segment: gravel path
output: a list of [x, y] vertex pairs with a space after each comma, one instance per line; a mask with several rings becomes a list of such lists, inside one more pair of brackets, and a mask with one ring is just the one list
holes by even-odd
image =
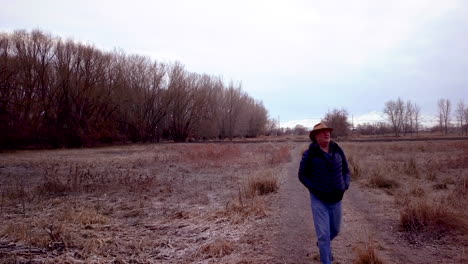
[[298, 179], [297, 172], [302, 154], [301, 148], [297, 147], [292, 152], [293, 160], [288, 164], [283, 176], [281, 186], [279, 193], [279, 208], [278, 217], [279, 227], [276, 249], [277, 257], [276, 255], [277, 263], [293, 263], [297, 264], [308, 263], [312, 263], [314, 256], [318, 259], [317, 248], [314, 241], [316, 241], [312, 218], [312, 213], [310, 207], [309, 195], [307, 189], [302, 186]]
[[[315, 245], [316, 238], [310, 206], [309, 194], [306, 188], [299, 182], [297, 173], [302, 152], [306, 146], [300, 145], [293, 150], [293, 160], [288, 165], [284, 173], [279, 194], [278, 218], [279, 228], [276, 240], [276, 257], [277, 263], [299, 264], [304, 263], [320, 263], [318, 249]], [[332, 245], [335, 262], [343, 264], [352, 263], [356, 256], [355, 248], [359, 247], [363, 248], [370, 240], [377, 247], [384, 251], [388, 247], [374, 238], [377, 232], [373, 226], [370, 212], [365, 208], [369, 208], [362, 196], [363, 194], [356, 184], [352, 184], [351, 187], [344, 196], [343, 205], [343, 218], [341, 234], [334, 240]], [[378, 254], [387, 263], [393, 263], [386, 254]]]
[[[340, 235], [333, 241], [332, 246], [336, 264], [347, 264], [356, 261], [358, 249], [365, 249], [367, 245], [371, 244], [380, 260], [385, 264], [396, 263], [414, 264], [425, 263], [467, 263], [463, 250], [449, 245], [417, 245], [409, 244], [398, 229], [399, 218], [398, 209], [394, 201], [394, 197], [379, 190], [367, 188], [356, 183], [352, 183], [350, 188], [345, 194], [343, 201], [343, 210], [342, 229]], [[300, 144], [292, 151], [293, 160], [287, 166], [284, 171], [278, 197], [276, 211], [274, 216], [278, 229], [273, 235], [274, 244], [273, 255], [275, 259], [274, 263], [300, 264], [305, 263], [320, 263], [318, 249], [315, 245], [316, 238], [310, 206], [309, 194], [305, 187], [299, 182], [297, 173], [302, 152], [308, 146]]]

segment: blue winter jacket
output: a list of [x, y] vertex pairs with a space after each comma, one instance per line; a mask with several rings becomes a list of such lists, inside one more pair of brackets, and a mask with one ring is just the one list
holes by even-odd
[[303, 154], [299, 170], [299, 179], [308, 189], [312, 193], [320, 200], [327, 203], [335, 203], [341, 201], [344, 193], [349, 188], [350, 182], [350, 173], [345, 155], [342, 149], [335, 142], [331, 141], [329, 145], [329, 153], [325, 153], [316, 142], [310, 144], [309, 148]]

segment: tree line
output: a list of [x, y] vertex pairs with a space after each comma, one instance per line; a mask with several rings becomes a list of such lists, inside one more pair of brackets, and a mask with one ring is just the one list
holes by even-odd
[[[379, 122], [373, 124], [367, 123], [358, 125], [356, 130], [359, 133], [368, 135], [373, 134], [379, 134], [392, 133], [396, 136], [405, 135], [410, 134], [408, 135], [418, 134], [421, 129], [421, 110], [420, 106], [414, 103], [409, 100], [405, 102], [400, 98], [393, 100], [386, 101], [383, 111], [389, 123]], [[446, 135], [449, 134], [449, 130], [452, 129], [457, 128], [460, 135], [468, 135], [468, 107], [466, 107], [462, 99], [460, 100], [454, 114], [452, 112], [452, 105], [449, 99], [439, 99], [437, 103], [438, 109], [438, 125], [431, 128], [431, 131], [438, 131]], [[454, 127], [452, 123], [453, 118], [455, 118], [456, 124]]]
[[[333, 110], [327, 112], [321, 121], [330, 127], [334, 128], [332, 135], [335, 137], [345, 137], [351, 134], [351, 132], [363, 135], [381, 135], [393, 133], [396, 136], [420, 134], [422, 118], [420, 106], [414, 103], [409, 100], [405, 102], [400, 98], [394, 100], [390, 100], [386, 102], [383, 110], [388, 122], [383, 121], [372, 123], [368, 123], [358, 124], [355, 129], [349, 121], [349, 114], [347, 110], [334, 108]], [[460, 100], [454, 113], [452, 115], [452, 105], [449, 99], [438, 99], [438, 125], [431, 128], [431, 132], [439, 131], [445, 135], [449, 134], [449, 130], [455, 131], [456, 128], [461, 135], [468, 135], [468, 107], [464, 104], [463, 100]], [[297, 125], [293, 128], [287, 128], [284, 133], [290, 135], [306, 135], [309, 129], [301, 125]], [[455, 117], [456, 123], [455, 129], [451, 122]]]
[[[402, 133], [407, 134], [407, 133], [411, 134], [419, 132], [421, 120], [420, 108], [417, 104], [413, 103], [409, 100], [405, 103], [400, 97], [396, 100], [390, 100], [385, 103], [384, 113], [385, 113], [391, 125], [395, 136], [398, 136]], [[438, 130], [447, 136], [452, 125], [452, 105], [449, 99], [439, 99], [437, 103], [438, 105], [438, 126], [432, 129], [434, 130]], [[468, 135], [468, 107], [465, 107], [463, 100], [459, 100], [455, 114], [455, 117], [457, 126], [461, 135]]]
[[242, 90], [242, 84], [233, 82], [225, 83], [222, 78], [188, 71], [178, 62], [167, 64], [153, 61], [147, 57], [138, 55], [128, 55], [121, 51], [104, 52], [91, 45], [55, 37], [38, 30], [29, 32], [21, 30], [11, 33], [0, 33], [0, 147], [16, 147], [24, 145], [39, 145], [55, 147], [76, 147], [98, 143], [127, 142], [151, 142], [163, 140], [182, 142], [192, 138], [200, 139], [244, 137], [255, 137], [265, 132], [266, 125], [268, 121], [268, 113], [262, 102], [254, 99]]

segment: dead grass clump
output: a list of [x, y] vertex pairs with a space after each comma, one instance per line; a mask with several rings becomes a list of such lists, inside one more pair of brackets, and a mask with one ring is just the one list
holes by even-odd
[[444, 190], [448, 189], [448, 187], [446, 183], [437, 183], [439, 184], [435, 184], [432, 186], [434, 190]]
[[417, 164], [414, 158], [410, 158], [405, 165], [405, 171], [407, 175], [412, 176], [418, 178], [419, 178], [419, 171], [417, 165]]
[[401, 206], [408, 204], [413, 198], [410, 194], [409, 192], [406, 192], [402, 190], [399, 190], [395, 192], [394, 196], [396, 205]]
[[71, 190], [61, 178], [58, 173], [58, 164], [51, 164], [53, 165], [45, 166], [44, 170], [40, 184], [36, 188], [37, 193], [41, 195], [58, 195], [63, 194]]
[[36, 191], [41, 195], [62, 195], [69, 192], [91, 192], [104, 190], [112, 185], [108, 175], [112, 174], [108, 171], [100, 171], [97, 169], [95, 164], [81, 165], [83, 164], [71, 164], [68, 169], [64, 168], [61, 171], [58, 164], [52, 164], [45, 167], [40, 184], [36, 187]]
[[450, 184], [454, 184], [456, 183], [454, 179], [451, 177], [445, 177], [442, 181], [442, 183], [449, 185]]
[[130, 210], [123, 213], [122, 216], [126, 218], [137, 217], [144, 215], [144, 210], [141, 208], [136, 208], [131, 210]]
[[234, 245], [232, 242], [225, 239], [218, 239], [214, 241], [203, 246], [200, 250], [200, 254], [202, 255], [206, 258], [221, 258], [232, 253], [234, 250]]
[[353, 180], [361, 178], [362, 174], [362, 170], [360, 164], [357, 160], [355, 160], [354, 156], [350, 156], [348, 159], [349, 168], [350, 170], [351, 176]]
[[65, 248], [65, 244], [62, 237], [63, 233], [63, 224], [53, 224], [42, 221], [36, 222], [33, 220], [26, 223], [19, 223], [15, 222], [6, 224], [4, 228], [0, 232], [0, 236], [5, 237], [11, 240], [20, 242], [26, 245], [38, 247], [52, 249], [50, 250], [57, 249], [61, 250]]
[[98, 212], [95, 208], [89, 207], [80, 207], [76, 208], [67, 208], [65, 212], [61, 215], [61, 219], [66, 222], [74, 223], [84, 225], [101, 224], [105, 224], [108, 222], [108, 218], [104, 215]]
[[[0, 182], [1, 190], [1, 195], [2, 205], [5, 200], [12, 200], [23, 199], [27, 197], [28, 196], [28, 192], [25, 183], [22, 179], [17, 178], [11, 182], [3, 181], [5, 182]], [[0, 181], [2, 180], [0, 177]], [[6, 178], [9, 176], [5, 177]]]
[[14, 240], [15, 241], [28, 241], [30, 230], [29, 232], [30, 227], [27, 224], [23, 223], [10, 223], [5, 225], [1, 231], [1, 236], [7, 237]]
[[427, 176], [427, 180], [431, 181], [435, 181], [437, 179], [437, 175], [435, 171], [433, 170], [429, 170]]
[[290, 162], [292, 159], [290, 148], [287, 146], [281, 146], [281, 147], [274, 149], [272, 149], [270, 160], [270, 164], [271, 166], [275, 166], [280, 164]]
[[460, 231], [464, 232], [468, 231], [467, 221], [454, 213], [454, 212], [439, 204], [429, 203], [423, 200], [407, 204], [400, 212], [400, 226], [404, 231], [409, 232], [415, 235], [422, 235], [433, 238], [438, 239], [444, 235], [451, 231]]
[[250, 197], [257, 195], [267, 195], [267, 194], [276, 192], [279, 188], [278, 180], [277, 179], [273, 174], [274, 173], [270, 170], [266, 170], [259, 173], [250, 179], [249, 179], [248, 183], [247, 192]]
[[67, 175], [67, 184], [74, 192], [83, 191], [95, 191], [99, 189], [97, 185], [101, 185], [105, 184], [104, 176], [101, 174], [96, 172], [94, 165], [90, 165], [86, 167], [82, 165], [74, 164], [69, 167], [69, 171]]
[[353, 264], [383, 264], [384, 262], [380, 259], [376, 253], [372, 243], [368, 243], [364, 248], [357, 248], [357, 257], [353, 262]]
[[466, 180], [464, 180], [458, 184], [456, 184], [454, 189], [448, 194], [445, 200], [446, 200], [447, 204], [453, 207], [454, 208], [463, 210], [467, 215], [468, 213], [467, 211], [466, 213], [466, 206], [468, 203], [468, 186], [466, 182]]
[[115, 247], [115, 243], [113, 242], [111, 238], [102, 238], [94, 237], [95, 236], [88, 238], [83, 241], [80, 242], [82, 242], [78, 247], [82, 248], [83, 252], [83, 253], [92, 255], [101, 253], [108, 251], [112, 251], [113, 247]]
[[236, 224], [241, 223], [251, 216], [255, 216], [257, 218], [262, 218], [266, 216], [266, 209], [265, 205], [263, 201], [254, 197], [250, 198], [243, 197], [240, 193], [238, 198], [227, 203], [223, 211], [218, 212], [217, 214], [223, 216], [228, 217], [231, 222]]
[[229, 159], [235, 158], [240, 156], [241, 152], [239, 147], [233, 144], [228, 144], [224, 145], [218, 144], [198, 144], [190, 146], [190, 149], [185, 152], [185, 156], [187, 160], [194, 161], [204, 161], [209, 160], [213, 161]]
[[421, 197], [425, 195], [425, 190], [423, 188], [419, 186], [416, 186], [411, 189], [410, 194], [411, 194], [415, 197]]
[[44, 228], [45, 232], [49, 235], [49, 239], [47, 242], [47, 248], [51, 250], [63, 250], [66, 246], [63, 235], [64, 233], [64, 227], [62, 223], [58, 223], [60, 224], [49, 224], [45, 227]]
[[154, 188], [157, 183], [156, 176], [152, 174], [145, 174], [141, 173], [136, 176], [135, 173], [130, 170], [121, 171], [119, 175], [117, 176], [118, 184], [130, 192], [135, 193], [139, 193], [148, 192], [154, 189]]
[[369, 180], [369, 186], [377, 188], [391, 189], [399, 186], [398, 182], [383, 175], [382, 171], [378, 169], [371, 170], [371, 174]]

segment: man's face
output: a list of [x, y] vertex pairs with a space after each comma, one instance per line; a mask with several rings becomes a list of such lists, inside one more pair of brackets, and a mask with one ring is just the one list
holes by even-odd
[[329, 130], [322, 130], [318, 132], [317, 132], [316, 136], [315, 136], [318, 143], [320, 144], [329, 143], [331, 139], [331, 135]]

